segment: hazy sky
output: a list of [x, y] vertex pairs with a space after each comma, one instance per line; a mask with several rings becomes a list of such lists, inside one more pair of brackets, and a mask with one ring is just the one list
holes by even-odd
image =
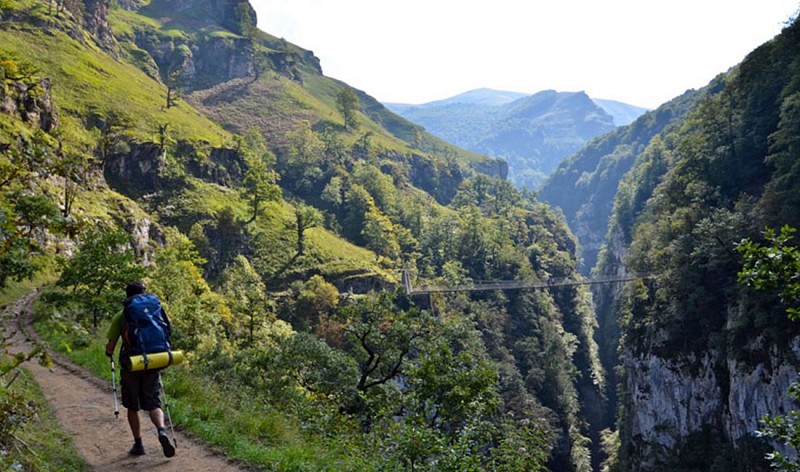
[[612, 99], [652, 109], [689, 89], [705, 86], [714, 76], [740, 62], [754, 48], [775, 36], [798, 8], [799, 0], [332, 0], [250, 0], [258, 15], [258, 28], [312, 51], [320, 58], [324, 75], [342, 80], [383, 102], [424, 103], [482, 87], [530, 93], [552, 88], [559, 91], [585, 91], [594, 98]]

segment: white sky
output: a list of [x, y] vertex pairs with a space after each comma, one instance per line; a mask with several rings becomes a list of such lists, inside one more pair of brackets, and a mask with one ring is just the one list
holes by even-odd
[[482, 87], [528, 93], [549, 89], [561, 91], [585, 91], [593, 98], [612, 99], [652, 109], [690, 89], [704, 86], [716, 75], [739, 63], [750, 51], [775, 36], [800, 6], [800, 0], [385, 0], [249, 0], [258, 13], [258, 28], [314, 52], [320, 59], [324, 74], [341, 80], [383, 102], [420, 103], [446, 98], [469, 90]]

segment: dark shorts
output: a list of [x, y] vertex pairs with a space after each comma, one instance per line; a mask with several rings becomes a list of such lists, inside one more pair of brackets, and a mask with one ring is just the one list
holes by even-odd
[[150, 411], [161, 407], [161, 404], [159, 395], [160, 391], [159, 387], [160, 371], [141, 371], [131, 372], [123, 371], [121, 374], [121, 389], [122, 403], [125, 408], [135, 411], [142, 410]]

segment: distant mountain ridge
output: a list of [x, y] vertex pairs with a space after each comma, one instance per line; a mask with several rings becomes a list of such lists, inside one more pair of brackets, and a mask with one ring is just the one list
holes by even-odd
[[509, 164], [509, 177], [518, 186], [536, 188], [558, 165], [562, 160], [577, 151], [594, 137], [607, 133], [617, 126], [628, 124], [648, 110], [616, 101], [591, 99], [585, 92], [561, 92], [547, 90], [531, 95], [523, 93], [482, 88], [468, 91], [455, 96], [418, 105], [385, 103], [386, 107], [407, 119], [424, 127], [430, 132], [452, 143], [469, 150], [505, 159]]

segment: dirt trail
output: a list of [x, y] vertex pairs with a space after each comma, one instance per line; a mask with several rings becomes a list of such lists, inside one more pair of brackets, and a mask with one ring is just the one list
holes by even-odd
[[[133, 442], [127, 423], [125, 409], [120, 405], [120, 418], [115, 420], [113, 398], [111, 386], [84, 369], [51, 352], [56, 365], [48, 369], [35, 362], [29, 362], [24, 365], [32, 374], [58, 418], [64, 430], [73, 437], [77, 449], [94, 471], [128, 471], [147, 470], [188, 472], [193, 471], [236, 471], [243, 470], [176, 431], [177, 444], [176, 455], [169, 459], [164, 457], [157, 439], [156, 430], [144, 412], [139, 412], [146, 455], [136, 457], [126, 454]], [[37, 294], [31, 293], [3, 311], [2, 320], [6, 330], [6, 336], [14, 333], [10, 340], [12, 352], [29, 351], [33, 345], [28, 337], [38, 338], [29, 323], [30, 306]]]

